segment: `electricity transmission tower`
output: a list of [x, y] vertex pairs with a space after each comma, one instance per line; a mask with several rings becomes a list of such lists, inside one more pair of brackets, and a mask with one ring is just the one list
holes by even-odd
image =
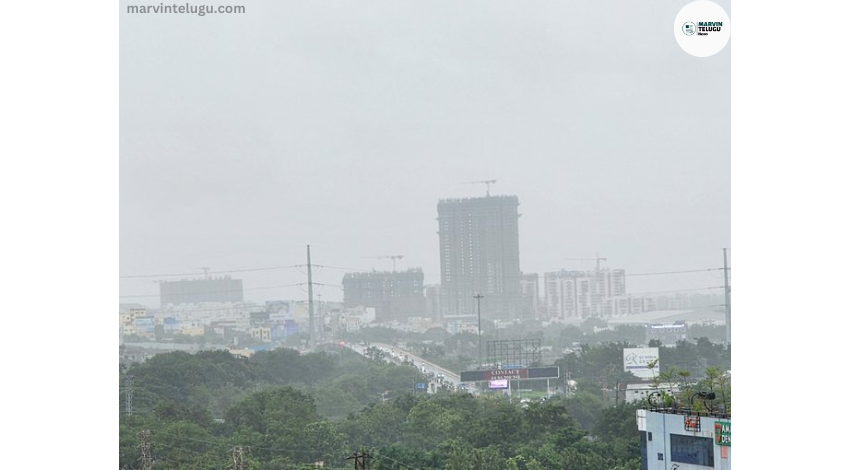
[[244, 451], [242, 446], [236, 446], [230, 450], [232, 451], [233, 464], [231, 468], [234, 470], [245, 470]]
[[355, 465], [354, 470], [368, 470], [368, 459], [373, 458], [368, 453], [355, 451], [353, 455], [347, 458], [347, 460], [355, 459], [354, 460]]
[[153, 463], [152, 450], [153, 446], [150, 441], [151, 437], [151, 432], [148, 430], [143, 430], [137, 434], [141, 441], [139, 446], [141, 454], [139, 461], [140, 461], [142, 470], [151, 470]]

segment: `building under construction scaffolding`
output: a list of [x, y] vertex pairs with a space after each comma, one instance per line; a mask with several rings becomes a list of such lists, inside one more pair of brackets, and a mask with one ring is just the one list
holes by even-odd
[[199, 279], [172, 281], [163, 281], [159, 282], [160, 292], [160, 306], [207, 302], [243, 302], [243, 281], [239, 279], [233, 279], [228, 276]]
[[394, 320], [404, 322], [410, 317], [419, 317], [426, 316], [426, 302], [424, 290], [424, 272], [419, 268], [413, 268], [405, 271], [393, 271], [348, 273], [343, 277], [344, 303], [345, 308], [367, 307], [375, 308], [376, 320], [380, 322]]

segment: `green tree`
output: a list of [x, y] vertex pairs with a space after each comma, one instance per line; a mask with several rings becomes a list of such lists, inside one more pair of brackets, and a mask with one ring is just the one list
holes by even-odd
[[[258, 451], [258, 456], [268, 458], [274, 455], [267, 449], [293, 449], [304, 448], [307, 444], [303, 430], [311, 423], [320, 421], [312, 397], [290, 387], [282, 387], [262, 391], [252, 394], [229, 409], [224, 416], [227, 429], [234, 433], [246, 430], [262, 437], [259, 443], [252, 439], [249, 445], [267, 450]], [[293, 459], [297, 460], [297, 455], [291, 455]]]
[[581, 428], [588, 431], [592, 430], [604, 406], [602, 399], [587, 392], [579, 391], [569, 398], [565, 400], [563, 405], [569, 414], [577, 421]]
[[611, 440], [625, 438], [637, 441], [639, 437], [636, 418], [636, 412], [640, 407], [640, 402], [620, 404], [613, 407], [609, 407], [602, 410], [593, 428], [593, 434], [599, 438], [605, 440]]

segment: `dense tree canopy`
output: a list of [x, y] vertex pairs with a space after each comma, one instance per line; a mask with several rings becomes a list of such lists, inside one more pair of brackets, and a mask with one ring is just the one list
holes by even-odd
[[[121, 370], [121, 415], [119, 423], [119, 460], [122, 468], [138, 468], [140, 431], [150, 430], [156, 468], [227, 468], [237, 445], [246, 450], [247, 467], [256, 470], [306, 469], [321, 460], [327, 468], [352, 468], [351, 461], [344, 459], [360, 448], [372, 454], [371, 469], [466, 469], [511, 470], [573, 469], [604, 470], [616, 467], [632, 470], [640, 468], [639, 438], [634, 417], [638, 404], [617, 403], [604, 393], [605, 388], [632, 375], [622, 372], [622, 349], [631, 345], [625, 341], [592, 345], [586, 344], [557, 361], [563, 374], [578, 382], [578, 388], [540, 401], [523, 402], [496, 394], [476, 397], [466, 393], [413, 394], [415, 382], [425, 380], [418, 368], [371, 360], [343, 348], [309, 355], [282, 348], [258, 353], [248, 359], [234, 357], [228, 351], [160, 354], [143, 363]], [[661, 360], [672, 364], [666, 374], [678, 374], [675, 364], [714, 364], [692, 378], [693, 387], [713, 389], [722, 395], [723, 406], [732, 407], [724, 363], [729, 357], [728, 349], [702, 340], [661, 349]], [[133, 415], [126, 414], [129, 385], [132, 383]], [[459, 348], [465, 338], [459, 334], [455, 346]], [[453, 347], [448, 341], [442, 345], [447, 350]]]

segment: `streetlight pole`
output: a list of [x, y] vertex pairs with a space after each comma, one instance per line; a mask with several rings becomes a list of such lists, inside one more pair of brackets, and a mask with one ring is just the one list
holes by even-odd
[[479, 369], [483, 368], [482, 352], [481, 331], [481, 315], [480, 302], [483, 297], [480, 293], [473, 296], [477, 302], [478, 324], [478, 338], [479, 360]]

